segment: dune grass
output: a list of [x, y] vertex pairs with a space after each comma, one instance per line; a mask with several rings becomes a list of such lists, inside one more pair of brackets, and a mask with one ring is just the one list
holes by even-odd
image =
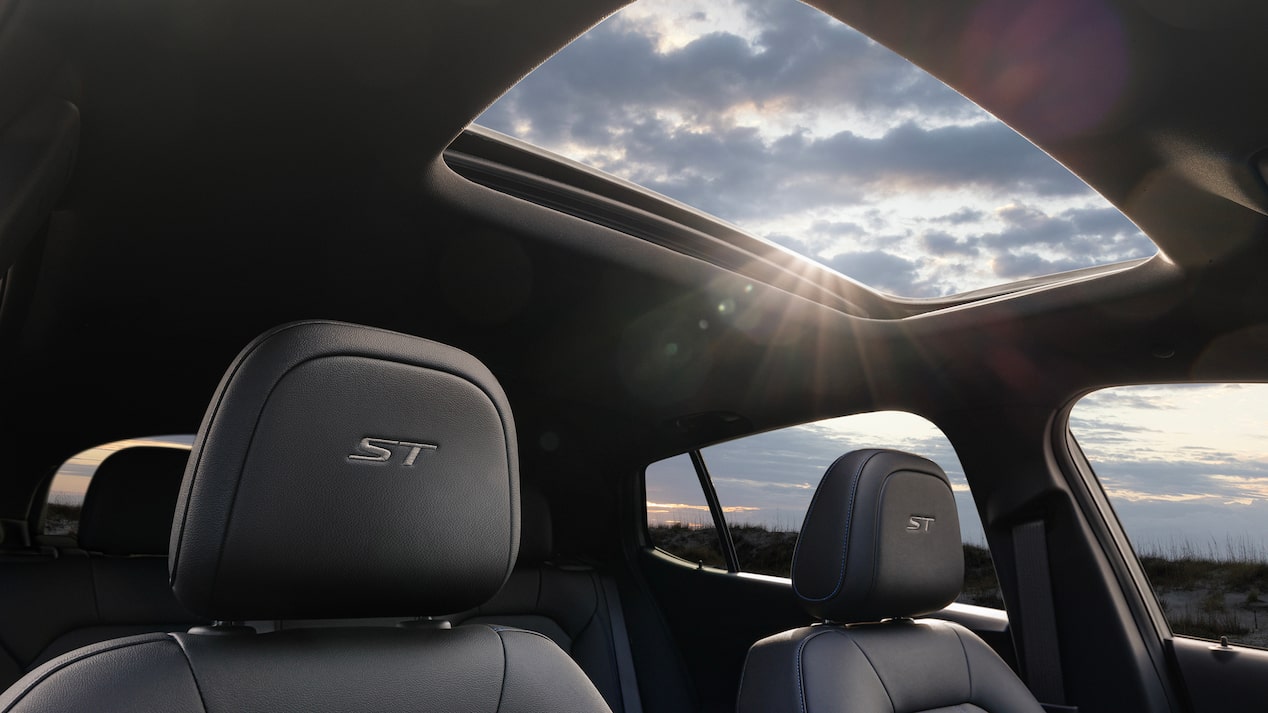
[[[1213, 640], [1226, 635], [1233, 641], [1268, 646], [1268, 549], [1261, 543], [1245, 539], [1230, 539], [1223, 542], [1182, 540], [1138, 547], [1140, 563], [1157, 594], [1174, 633]], [[743, 571], [785, 577], [789, 576], [798, 532], [750, 524], [732, 525], [731, 533]], [[714, 526], [698, 523], [648, 527], [655, 545], [686, 560], [725, 569]], [[1003, 608], [997, 577], [988, 548], [974, 544], [964, 544], [965, 576], [960, 602]], [[49, 503], [46, 512], [46, 534], [76, 534], [80, 505]]]
[[[1186, 541], [1142, 550], [1141, 563], [1163, 605], [1169, 623], [1177, 634], [1212, 639], [1226, 636], [1235, 641], [1257, 645], [1268, 644], [1268, 584], [1268, 553], [1251, 542], [1238, 540], [1223, 543]], [[788, 577], [798, 533], [756, 525], [737, 525], [730, 528], [742, 570], [749, 572]], [[683, 558], [709, 566], [725, 568], [715, 530], [711, 525], [677, 525], [649, 527], [654, 544]], [[974, 544], [964, 544], [965, 576], [960, 602], [999, 608], [1003, 607], [998, 580], [988, 548]]]
[[[731, 526], [732, 537], [741, 568], [747, 572], [784, 577], [790, 576], [792, 559], [798, 532], [774, 529], [759, 525], [744, 524]], [[658, 547], [690, 561], [721, 568], [726, 566], [717, 544], [718, 540], [715, 528], [710, 526], [675, 525], [648, 527], [652, 540]], [[965, 580], [962, 594], [958, 601], [985, 606], [1002, 607], [997, 578], [988, 549], [967, 543], [964, 547], [965, 557]]]

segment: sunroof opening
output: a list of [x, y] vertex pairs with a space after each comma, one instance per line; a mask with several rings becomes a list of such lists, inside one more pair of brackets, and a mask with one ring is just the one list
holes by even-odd
[[1044, 275], [1151, 256], [1157, 249], [1132, 222], [1057, 162], [976, 105], [899, 56], [825, 14], [793, 0], [640, 0], [601, 23], [534, 71], [477, 119], [477, 123], [662, 193], [804, 255], [880, 291], [906, 297], [942, 297]]

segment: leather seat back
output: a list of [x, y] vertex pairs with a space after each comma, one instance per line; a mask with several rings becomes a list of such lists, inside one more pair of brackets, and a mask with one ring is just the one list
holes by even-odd
[[741, 681], [738, 709], [741, 713], [794, 709], [809, 713], [856, 711], [911, 713], [958, 710], [994, 713], [1043, 713], [1040, 705], [1007, 665], [973, 633], [952, 622], [912, 619], [943, 608], [956, 598], [963, 581], [963, 554], [953, 494], [945, 473], [931, 461], [894, 450], [859, 450], [843, 456], [828, 469], [809, 508], [795, 553], [792, 574], [794, 590], [803, 607], [823, 623], [777, 634], [759, 641], [750, 649]]
[[184, 606], [221, 624], [174, 634], [153, 634], [109, 641], [67, 654], [34, 671], [0, 697], [0, 711], [82, 710], [337, 711], [349, 710], [608, 711], [603, 699], [572, 660], [541, 634], [498, 626], [431, 627], [422, 619], [395, 627], [298, 628], [262, 633], [231, 623], [244, 620], [375, 617], [411, 612], [423, 617], [476, 607], [497, 593], [515, 564], [519, 535], [517, 443], [509, 406], [493, 375], [472, 356], [437, 343], [380, 330], [326, 321], [284, 325], [254, 341], [231, 366], [212, 401], [195, 443], [178, 500], [169, 565], [174, 590]]
[[77, 539], [80, 551], [61, 551], [48, 556], [31, 556], [0, 562], [0, 610], [11, 614], [0, 619], [0, 647], [14, 655], [13, 666], [0, 668], [0, 690], [9, 686], [25, 672], [71, 650], [100, 641], [149, 632], [181, 631], [206, 621], [190, 613], [175, 599], [168, 583], [166, 555], [175, 503], [189, 453], [183, 449], [156, 447], [134, 447], [111, 454], [97, 468], [86, 492]]
[[552, 517], [547, 499], [537, 490], [524, 489], [522, 493], [522, 537], [518, 565], [500, 592], [478, 608], [448, 617], [454, 623], [479, 623], [510, 626], [538, 632], [548, 637], [573, 658], [594, 684], [614, 713], [641, 713], [636, 681], [630, 680], [632, 672], [626, 670], [624, 681], [619, 661], [622, 656], [631, 656], [622, 618], [617, 610], [622, 603], [613, 600], [616, 587], [612, 579], [584, 562], [557, 561], [554, 557]]

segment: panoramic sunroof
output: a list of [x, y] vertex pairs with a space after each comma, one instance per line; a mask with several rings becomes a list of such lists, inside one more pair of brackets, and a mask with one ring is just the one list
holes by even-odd
[[940, 297], [1063, 271], [1150, 256], [1157, 249], [1128, 219], [1055, 161], [980, 108], [909, 62], [819, 11], [792, 0], [641, 0], [595, 27], [533, 72], [475, 122], [657, 191], [809, 257], [883, 292], [910, 297]]

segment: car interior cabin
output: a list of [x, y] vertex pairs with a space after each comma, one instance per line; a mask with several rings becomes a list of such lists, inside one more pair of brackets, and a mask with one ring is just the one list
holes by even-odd
[[1187, 4], [1155, 0], [792, 0], [592, 1], [0, 0], [0, 713], [85, 710], [270, 710], [885, 711], [1139, 711], [1182, 713], [1258, 708], [1268, 686], [1268, 282], [1268, 96], [1259, 67], [1268, 6], [1251, 2]]

